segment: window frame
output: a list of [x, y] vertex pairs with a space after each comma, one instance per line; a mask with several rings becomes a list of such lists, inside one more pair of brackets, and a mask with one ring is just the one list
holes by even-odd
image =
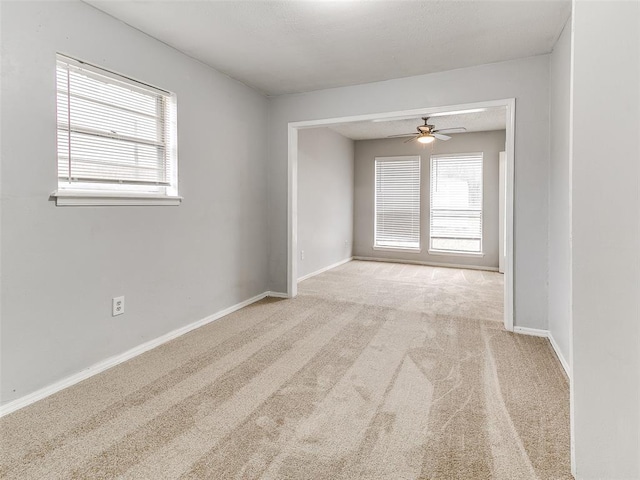
[[[469, 153], [441, 154], [435, 154], [430, 156], [429, 181], [429, 238], [428, 253], [431, 255], [457, 256], [466, 257], [485, 257], [484, 248], [484, 152], [471, 152]], [[434, 178], [433, 173], [433, 160], [439, 158], [449, 158], [469, 157], [474, 156], [480, 157], [480, 196], [480, 236], [479, 240], [480, 244], [480, 248], [478, 252], [459, 250], [455, 250], [433, 249], [432, 244], [433, 204], [432, 199], [433, 195], [432, 191]]]
[[50, 196], [55, 199], [58, 206], [132, 205], [179, 205], [183, 198], [178, 195], [177, 112], [177, 98], [176, 94], [121, 74], [77, 59], [61, 53], [56, 53], [56, 73], [60, 62], [86, 71], [89, 78], [94, 75], [102, 77], [96, 81], [112, 79], [114, 83], [134, 91], [140, 91], [146, 94], [162, 95], [165, 104], [163, 113], [166, 117], [164, 134], [166, 138], [164, 145], [168, 164], [167, 171], [167, 184], [160, 185], [146, 184], [137, 185], [115, 182], [63, 182], [58, 174], [59, 150], [59, 134], [60, 126], [58, 115], [59, 86], [56, 79], [56, 167], [57, 189]]
[[[414, 253], [420, 253], [422, 250], [422, 224], [421, 220], [422, 202], [422, 160], [420, 155], [407, 155], [403, 156], [386, 156], [374, 158], [374, 218], [373, 241], [372, 250]], [[378, 244], [378, 240], [377, 236], [378, 230], [378, 211], [377, 166], [379, 160], [384, 161], [398, 161], [417, 160], [418, 166], [418, 223], [418, 247], [382, 245]]]

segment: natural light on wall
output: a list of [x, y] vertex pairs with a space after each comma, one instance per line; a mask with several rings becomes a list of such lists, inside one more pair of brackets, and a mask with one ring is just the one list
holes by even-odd
[[483, 157], [482, 153], [443, 155], [435, 155], [431, 157], [430, 195], [430, 252], [477, 254], [482, 254]]
[[177, 199], [177, 139], [175, 95], [165, 91], [81, 62], [59, 54], [57, 60], [57, 127], [58, 197], [81, 195], [97, 198], [108, 196], [118, 198], [160, 198]]

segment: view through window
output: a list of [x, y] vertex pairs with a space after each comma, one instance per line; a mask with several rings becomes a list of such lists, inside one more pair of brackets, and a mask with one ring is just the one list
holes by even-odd
[[482, 254], [482, 218], [483, 188], [483, 153], [472, 153], [470, 154], [444, 155], [435, 155], [431, 157], [430, 193], [430, 251], [440, 252]]

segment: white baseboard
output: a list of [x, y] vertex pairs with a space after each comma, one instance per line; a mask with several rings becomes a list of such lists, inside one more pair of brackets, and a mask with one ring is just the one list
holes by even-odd
[[555, 353], [565, 372], [570, 379], [571, 377], [570, 369], [568, 363], [564, 357], [557, 343], [550, 332], [551, 331], [540, 329], [536, 329], [524, 327], [519, 327], [517, 326], [513, 328], [515, 333], [534, 336], [547, 338], [549, 341]]
[[287, 293], [271, 291], [267, 291], [265, 296], [276, 298], [289, 298], [289, 296]]
[[549, 336], [549, 331], [547, 330], [524, 327], [514, 326], [514, 333], [516, 333], [533, 336], [548, 338]]
[[553, 336], [550, 332], [548, 338], [554, 350], [568, 377], [571, 378], [571, 376], [569, 364], [563, 354]]
[[349, 262], [355, 258], [353, 257], [349, 257], [347, 258], [313, 272], [298, 278], [298, 283], [299, 283], [307, 279], [325, 272], [332, 269]]
[[472, 265], [430, 262], [413, 260], [395, 259], [376, 257], [354, 256], [353, 260], [371, 261], [396, 263], [431, 266], [434, 267], [467, 269], [489, 271], [494, 272], [498, 272], [498, 267], [489, 267]]
[[286, 295], [273, 292], [264, 292], [249, 299], [222, 310], [207, 317], [144, 343], [122, 353], [108, 358], [93, 365], [77, 373], [17, 399], [0, 406], [0, 417], [4, 416], [38, 401], [115, 366], [187, 333], [212, 322], [260, 300], [268, 296], [277, 296]]

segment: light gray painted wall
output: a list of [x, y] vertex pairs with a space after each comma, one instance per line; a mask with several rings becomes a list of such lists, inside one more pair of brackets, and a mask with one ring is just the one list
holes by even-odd
[[[405, 143], [406, 138], [368, 140], [355, 142], [355, 181], [356, 189], [354, 227], [354, 255], [358, 256], [480, 266], [498, 268], [498, 186], [499, 152], [505, 150], [505, 130], [500, 131], [478, 132], [453, 135], [450, 141], [436, 141], [430, 146], [423, 146], [415, 142]], [[441, 255], [430, 255], [428, 251], [429, 245], [430, 207], [430, 156], [438, 154], [483, 152], [483, 248], [485, 255], [481, 257]], [[406, 155], [421, 155], [421, 253], [395, 251], [374, 250], [375, 188], [375, 156], [403, 156]]]
[[571, 50], [571, 20], [569, 20], [555, 46], [550, 58], [550, 157], [549, 224], [549, 329], [565, 360], [570, 361], [570, 262], [570, 219], [569, 138], [570, 134], [569, 129]]
[[515, 302], [515, 324], [524, 327], [547, 329], [547, 279], [549, 128], [549, 56], [538, 56], [523, 59], [446, 72], [280, 97], [270, 99], [269, 124], [269, 272], [271, 290], [286, 291], [287, 267], [287, 233], [288, 123], [292, 122], [411, 109], [434, 106], [443, 106], [516, 97], [515, 166]]
[[[640, 4], [636, 2], [600, 2], [576, 1], [573, 10], [573, 85], [572, 104], [573, 134], [571, 142], [572, 274], [573, 379], [576, 466], [578, 479], [640, 479], [640, 27]], [[603, 135], [602, 119], [614, 123], [609, 135]]]
[[[1, 156], [2, 160], [2, 402], [10, 401], [165, 333], [198, 320], [267, 290], [266, 208], [266, 131], [253, 128], [266, 122], [268, 101], [256, 92], [81, 2], [2, 2]], [[180, 207], [57, 207], [47, 198], [56, 188], [55, 52], [62, 52], [178, 93], [179, 185], [184, 201]], [[111, 297], [126, 295], [126, 314], [111, 318]]]
[[[314, 272], [350, 257], [353, 243], [354, 168], [354, 141], [326, 128], [299, 130], [298, 144], [298, 278]], [[304, 259], [299, 256], [303, 249], [305, 254]]]

